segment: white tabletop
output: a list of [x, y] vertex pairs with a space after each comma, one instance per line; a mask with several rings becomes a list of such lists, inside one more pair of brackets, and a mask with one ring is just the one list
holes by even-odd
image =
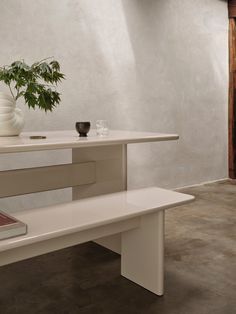
[[[88, 137], [79, 137], [77, 131], [62, 131], [40, 132], [27, 132], [23, 133], [19, 136], [11, 137], [0, 137], [0, 153], [9, 153], [18, 152], [37, 151], [46, 150], [63, 149], [84, 147], [99, 146], [103, 146], [121, 144], [152, 142], [176, 140], [180, 137], [176, 134], [167, 134], [147, 132], [122, 131], [114, 130], [110, 131], [108, 136], [103, 137], [97, 136], [95, 130], [91, 130], [88, 135]], [[46, 136], [46, 139], [30, 139], [29, 137], [33, 135], [39, 135]]]

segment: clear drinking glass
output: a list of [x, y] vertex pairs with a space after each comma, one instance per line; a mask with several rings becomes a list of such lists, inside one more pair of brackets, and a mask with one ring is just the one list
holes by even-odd
[[96, 123], [96, 131], [98, 136], [107, 136], [109, 134], [109, 130], [107, 120], [97, 120]]

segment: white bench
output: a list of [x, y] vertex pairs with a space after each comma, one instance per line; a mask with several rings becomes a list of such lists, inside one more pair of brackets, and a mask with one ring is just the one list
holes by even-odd
[[114, 234], [121, 233], [122, 237], [121, 262], [121, 274], [134, 282], [158, 295], [163, 295], [164, 251], [164, 213], [165, 209], [190, 202], [195, 197], [188, 195], [155, 187], [144, 189], [120, 192], [106, 195], [88, 198], [63, 204], [15, 213], [15, 217], [27, 223], [28, 227], [28, 231], [27, 235], [4, 240], [0, 241], [0, 265], [4, 265], [46, 253]]

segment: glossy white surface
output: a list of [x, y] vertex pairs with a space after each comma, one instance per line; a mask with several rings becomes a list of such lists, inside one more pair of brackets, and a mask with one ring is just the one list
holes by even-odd
[[[175, 140], [179, 138], [177, 134], [166, 134], [146, 132], [120, 131], [116, 130], [110, 131], [108, 136], [101, 137], [97, 136], [95, 130], [91, 130], [89, 133], [87, 138], [83, 138], [79, 137], [77, 131], [62, 131], [40, 132], [27, 132], [23, 133], [18, 137], [4, 137], [0, 138], [0, 153], [23, 152], [29, 151], [52, 150], [56, 149], [77, 148], [82, 147], [101, 146], [121, 144], [137, 143], [162, 141]], [[37, 140], [33, 140], [29, 138], [32, 135], [44, 135], [48, 138]]]
[[0, 241], [0, 251], [3, 251], [36, 243], [42, 241], [72, 234], [77, 232], [126, 220], [147, 214], [153, 212], [189, 202], [195, 198], [193, 196], [154, 187], [140, 190], [126, 191], [74, 201], [69, 203], [16, 213], [15, 217], [28, 225], [28, 234], [24, 236], [14, 238]]

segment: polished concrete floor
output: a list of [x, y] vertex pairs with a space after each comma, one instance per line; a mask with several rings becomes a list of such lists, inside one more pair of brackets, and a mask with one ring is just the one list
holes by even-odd
[[166, 238], [165, 297], [158, 297], [120, 276], [120, 260], [119, 256], [93, 243], [88, 243], [25, 261], [6, 266], [0, 268], [0, 314], [55, 314], [114, 314], [131, 314], [135, 313], [146, 314], [236, 314], [236, 183], [230, 181], [185, 189], [182, 191], [196, 196], [196, 201], [191, 204], [170, 210], [166, 215]]

